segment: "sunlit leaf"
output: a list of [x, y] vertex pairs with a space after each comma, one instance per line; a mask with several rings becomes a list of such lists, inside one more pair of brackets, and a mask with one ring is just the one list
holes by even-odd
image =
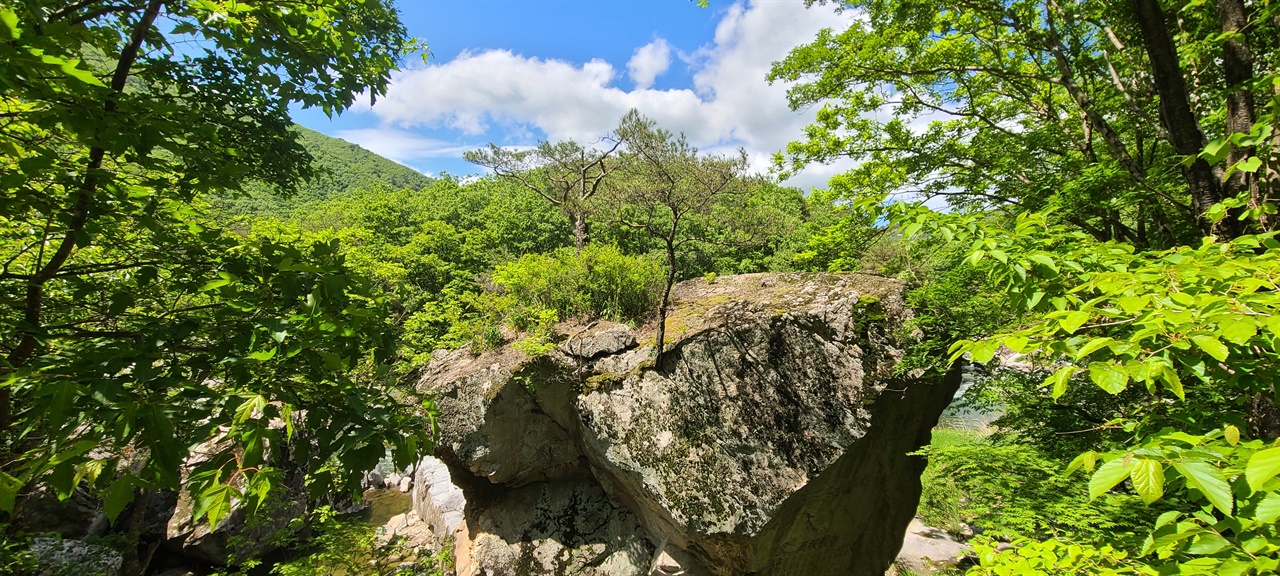
[[1095, 499], [1109, 491], [1115, 486], [1129, 477], [1134, 464], [1131, 459], [1123, 458], [1116, 458], [1105, 463], [1095, 471], [1089, 482], [1090, 499]]
[[1074, 333], [1090, 319], [1090, 313], [1083, 311], [1070, 311], [1059, 318], [1058, 322], [1062, 329], [1069, 333]]
[[1234, 500], [1229, 486], [1218, 469], [1208, 463], [1201, 461], [1175, 461], [1173, 464], [1175, 468], [1186, 480], [1188, 486], [1197, 490], [1217, 509], [1228, 515], [1232, 514], [1234, 507]]
[[1127, 372], [1119, 365], [1108, 362], [1093, 362], [1088, 367], [1090, 378], [1093, 382], [1105, 391], [1111, 394], [1118, 394], [1126, 388], [1129, 378]]
[[1246, 478], [1251, 489], [1255, 491], [1259, 490], [1271, 479], [1280, 473], [1280, 447], [1274, 447], [1258, 451], [1253, 454], [1246, 465]]
[[1130, 477], [1135, 490], [1146, 504], [1150, 504], [1160, 499], [1164, 492], [1164, 473], [1162, 464], [1153, 460], [1145, 459], [1136, 459], [1136, 465], [1130, 470]]
[[1225, 361], [1229, 354], [1227, 347], [1220, 342], [1217, 338], [1205, 335], [1196, 335], [1191, 337], [1192, 342], [1203, 351], [1219, 361]]

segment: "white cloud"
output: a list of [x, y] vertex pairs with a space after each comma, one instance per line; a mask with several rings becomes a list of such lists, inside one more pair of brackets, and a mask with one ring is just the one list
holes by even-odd
[[460, 156], [464, 151], [477, 148], [477, 145], [466, 145], [423, 137], [411, 131], [387, 127], [341, 130], [333, 134], [337, 137], [360, 146], [383, 157], [402, 163], [417, 159], [432, 158], [450, 158]]
[[667, 72], [671, 63], [671, 49], [669, 45], [664, 39], [659, 38], [636, 50], [627, 65], [630, 77], [636, 85], [636, 89], [641, 90], [650, 88], [658, 77]]
[[[385, 95], [372, 109], [385, 126], [447, 128], [478, 136], [497, 126], [511, 139], [536, 129], [552, 141], [570, 138], [589, 143], [612, 129], [627, 110], [633, 107], [670, 130], [686, 133], [692, 142], [710, 151], [746, 147], [755, 168], [767, 168], [771, 155], [802, 135], [802, 128], [812, 120], [811, 112], [789, 110], [784, 85], [769, 85], [765, 79], [772, 62], [784, 58], [792, 47], [811, 41], [821, 28], [843, 29], [854, 16], [850, 10], [840, 15], [830, 8], [805, 9], [803, 3], [751, 0], [750, 5], [733, 4], [717, 27], [713, 42], [679, 58], [694, 67], [692, 88], [652, 90], [652, 81], [671, 65], [671, 47], [661, 38], [636, 50], [627, 67], [636, 88], [624, 91], [613, 83], [620, 77], [614, 66], [602, 60], [577, 63], [519, 55], [506, 50], [467, 51], [450, 61], [400, 72]], [[789, 181], [800, 187], [824, 186], [827, 178], [848, 165], [812, 167]], [[416, 153], [411, 140], [406, 142], [410, 150], [391, 153], [403, 157]]]

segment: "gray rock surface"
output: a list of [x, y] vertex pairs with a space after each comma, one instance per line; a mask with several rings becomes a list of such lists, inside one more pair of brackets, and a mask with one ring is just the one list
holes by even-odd
[[444, 538], [454, 535], [463, 522], [466, 499], [462, 489], [453, 484], [447, 464], [434, 457], [425, 457], [416, 468], [412, 496], [413, 511], [422, 519], [436, 537], [438, 543]]
[[106, 546], [90, 544], [77, 540], [63, 540], [48, 538], [35, 538], [32, 543], [30, 550], [36, 559], [39, 576], [120, 576], [124, 557], [118, 552]]
[[531, 484], [503, 494], [485, 503], [472, 506], [467, 515], [467, 528], [455, 541], [457, 576], [507, 575], [586, 576], [645, 575], [653, 552], [652, 545], [632, 514], [617, 507], [597, 484], [585, 481], [559, 481]]
[[[463, 351], [440, 356], [422, 372], [419, 387], [434, 392], [442, 414], [440, 455], [450, 466], [452, 481], [466, 492], [467, 507], [459, 545], [459, 574], [715, 574], [881, 576], [894, 560], [918, 501], [923, 458], [907, 455], [928, 442], [929, 432], [959, 384], [958, 370], [944, 378], [898, 374], [906, 319], [900, 282], [874, 276], [767, 274], [690, 281], [676, 286], [667, 325], [667, 351], [658, 367], [652, 363], [655, 326], [641, 326], [632, 337], [609, 336], [618, 326], [563, 327], [561, 347], [536, 360], [509, 348], [473, 356]], [[606, 518], [610, 537], [593, 543], [574, 526]]]
[[541, 363], [529, 362], [523, 353], [509, 348], [476, 357], [463, 350], [443, 355], [428, 365], [420, 381], [435, 394], [440, 416], [441, 437], [436, 454], [450, 455], [470, 469], [472, 473], [493, 483], [514, 486], [581, 474], [579, 453], [569, 432], [540, 409], [526, 387], [544, 378], [537, 373], [544, 367]]
[[618, 353], [637, 345], [636, 335], [631, 328], [623, 324], [608, 322], [597, 322], [576, 333], [572, 334], [558, 348], [567, 355], [588, 360]]
[[366, 490], [373, 489], [383, 489], [386, 485], [386, 479], [376, 470], [371, 470], [365, 474], [362, 484], [362, 488]]
[[918, 519], [913, 519], [909, 525], [903, 544], [895, 563], [898, 567], [907, 569], [916, 574], [933, 574], [937, 569], [954, 566], [960, 559], [972, 552], [971, 547], [942, 530], [926, 526]]

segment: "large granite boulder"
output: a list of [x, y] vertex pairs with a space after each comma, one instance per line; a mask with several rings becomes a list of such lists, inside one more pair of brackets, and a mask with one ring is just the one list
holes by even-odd
[[668, 573], [731, 575], [882, 575], [895, 558], [918, 501], [923, 458], [908, 455], [924, 444], [959, 383], [958, 371], [943, 377], [901, 373], [898, 367], [908, 335], [900, 282], [872, 275], [766, 274], [691, 281], [676, 286], [667, 326], [667, 351], [658, 364], [653, 363], [654, 325], [631, 330], [617, 325], [564, 327], [559, 349], [540, 359], [506, 348], [475, 356], [464, 352], [442, 355], [423, 371], [418, 386], [435, 394], [442, 413], [440, 455], [467, 496], [459, 547], [459, 575], [552, 574], [642, 575]]
[[440, 355], [425, 369], [420, 381], [430, 383], [440, 414], [441, 438], [437, 451], [453, 456], [473, 473], [494, 483], [514, 486], [581, 474], [580, 453], [570, 432], [546, 414], [538, 405], [526, 387], [549, 376], [537, 373], [544, 363], [532, 362], [522, 353], [510, 347], [476, 357], [463, 350]]

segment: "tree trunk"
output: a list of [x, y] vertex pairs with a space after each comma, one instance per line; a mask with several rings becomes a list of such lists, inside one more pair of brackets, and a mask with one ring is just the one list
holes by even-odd
[[142, 544], [141, 537], [148, 509], [154, 490], [145, 488], [138, 490], [134, 499], [130, 515], [128, 528], [124, 536], [122, 551], [123, 559], [121, 572], [125, 574], [145, 574], [154, 552], [159, 543], [155, 542], [148, 543], [145, 552], [141, 548]]
[[665, 324], [671, 291], [675, 280], [675, 266], [676, 266], [674, 245], [671, 241], [667, 241], [666, 248], [668, 267], [664, 289], [659, 309], [657, 328], [655, 367], [660, 367], [664, 351], [665, 335]]
[[[1249, 85], [1253, 79], [1253, 60], [1251, 50], [1244, 33], [1248, 22], [1242, 0], [1217, 0], [1216, 5], [1223, 33], [1229, 35], [1223, 46], [1223, 73], [1226, 84], [1231, 90], [1227, 96], [1226, 137], [1236, 133], [1250, 133], [1256, 120], [1254, 99]], [[1242, 192], [1248, 191], [1251, 205], [1255, 207], [1262, 201], [1256, 173], [1235, 171], [1226, 182], [1225, 196], [1233, 197]], [[1257, 155], [1256, 146], [1239, 147], [1232, 145], [1227, 157], [1227, 166], [1232, 165]]]
[[1251, 437], [1269, 441], [1280, 436], [1280, 408], [1277, 404], [1277, 390], [1273, 389], [1271, 393], [1260, 392], [1254, 394], [1250, 402], [1250, 411], [1249, 432]]
[[[1153, 80], [1160, 100], [1160, 119], [1166, 130], [1170, 144], [1179, 155], [1196, 157], [1207, 143], [1190, 103], [1190, 98], [1177, 51], [1158, 0], [1132, 0], [1133, 15], [1140, 29], [1143, 43], [1150, 60]], [[1212, 227], [1204, 217], [1209, 207], [1223, 199], [1223, 193], [1218, 176], [1205, 160], [1197, 158], [1192, 164], [1182, 169], [1192, 197], [1192, 205], [1204, 231], [1228, 238], [1238, 235], [1234, 221], [1228, 218]]]
[[589, 232], [588, 225], [586, 221], [586, 215], [582, 213], [574, 214], [573, 221], [576, 251], [580, 253], [589, 241]]

